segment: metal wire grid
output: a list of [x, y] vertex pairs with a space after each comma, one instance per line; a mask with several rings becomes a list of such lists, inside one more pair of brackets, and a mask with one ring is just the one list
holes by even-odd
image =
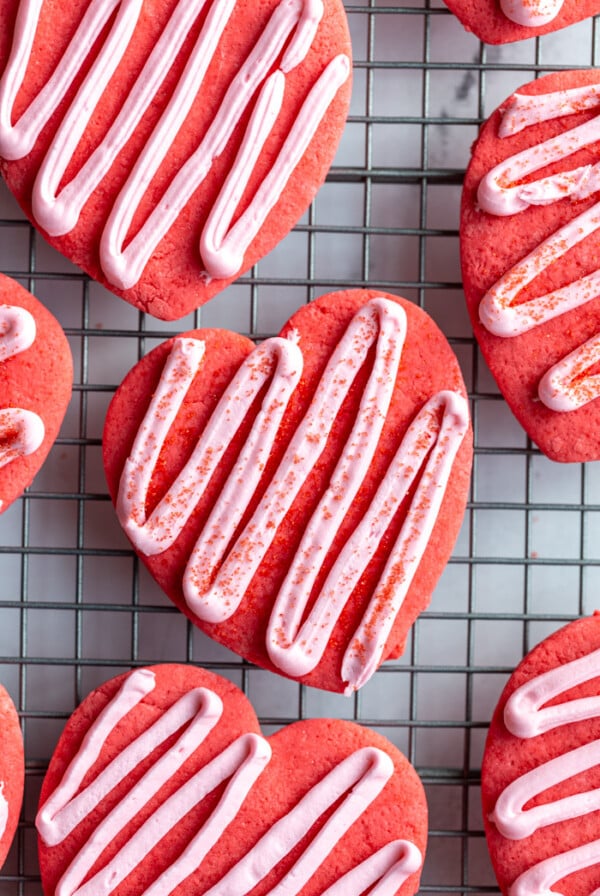
[[[0, 269], [20, 280], [48, 305], [64, 326], [74, 352], [76, 371], [73, 398], [61, 436], [29, 493], [0, 518], [0, 679], [12, 693], [22, 718], [27, 758], [26, 799], [17, 841], [0, 876], [0, 896], [40, 893], [33, 822], [41, 778], [56, 740], [70, 712], [94, 685], [134, 665], [171, 661], [199, 663], [234, 680], [251, 698], [267, 733], [297, 718], [328, 715], [354, 719], [379, 729], [404, 750], [423, 777], [430, 805], [430, 842], [421, 891], [480, 893], [496, 891], [486, 852], [479, 807], [478, 770], [488, 719], [506, 676], [531, 645], [575, 615], [593, 611], [599, 579], [600, 479], [597, 465], [555, 465], [543, 458], [512, 419], [474, 345], [463, 304], [458, 263], [458, 207], [463, 171], [480, 121], [515, 87], [544, 71], [597, 64], [599, 22], [590, 20], [556, 35], [504, 48], [485, 47], [465, 32], [440, 2], [417, 0], [400, 5], [388, 0], [359, 5], [346, 0], [356, 57], [352, 112], [335, 165], [310, 211], [279, 248], [204, 309], [176, 324], [165, 325], [130, 308], [87, 279], [44, 244], [0, 184]], [[298, 686], [246, 664], [199, 633], [166, 600], [133, 555], [114, 518], [101, 471], [100, 441], [104, 412], [116, 385], [135, 361], [161, 339], [198, 325], [224, 326], [260, 339], [273, 334], [298, 305], [332, 289], [366, 284], [407, 296], [425, 308], [441, 325], [459, 357], [472, 400], [476, 451], [472, 495], [458, 544], [428, 610], [415, 625], [404, 659], [387, 665], [351, 700]]]

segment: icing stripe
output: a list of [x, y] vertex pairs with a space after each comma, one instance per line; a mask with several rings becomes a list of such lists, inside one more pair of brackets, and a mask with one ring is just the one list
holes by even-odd
[[[200, 836], [205, 853], [217, 841], [222, 826], [229, 824], [271, 755], [265, 740], [252, 734], [240, 737], [206, 766], [190, 778], [157, 808], [110, 862], [82, 885], [92, 866], [115, 837], [156, 794], [206, 738], [222, 716], [222, 703], [217, 695], [201, 687], [184, 695], [149, 728], [127, 746], [86, 788], [77, 792], [84, 776], [92, 766], [110, 733], [154, 687], [154, 675], [147, 670], [139, 670], [128, 677], [119, 692], [93, 724], [60, 785], [38, 813], [36, 824], [41, 837], [48, 846], [60, 844], [90, 811], [158, 746], [185, 726], [174, 745], [144, 775], [106, 816], [64, 873], [55, 892], [56, 896], [76, 894], [110, 893], [143, 859], [163, 836], [212, 790], [230, 777], [231, 782], [213, 813], [190, 845], [196, 849], [194, 869], [204, 856], [198, 850]], [[171, 867], [169, 874], [189, 876], [189, 849]]]
[[505, 16], [517, 24], [527, 27], [540, 27], [554, 20], [563, 6], [564, 0], [500, 0], [500, 6]]
[[[180, 744], [187, 755], [202, 742], [221, 716], [222, 708], [220, 699], [205, 689], [191, 691], [183, 697], [151, 727], [124, 749], [97, 778], [82, 791], [78, 793], [82, 781], [98, 757], [109, 735], [154, 688], [154, 674], [147, 670], [139, 670], [128, 676], [117, 695], [107, 706], [89, 729], [81, 749], [67, 770], [59, 786], [40, 811], [36, 820], [37, 829], [46, 844], [53, 846], [63, 841], [95, 806], [157, 747], [186, 724], [191, 732]], [[154, 765], [151, 771], [155, 785], [150, 796], [171, 776], [182, 760], [171, 761], [172, 767], [168, 769], [168, 759]]]
[[581, 698], [550, 706], [545, 705], [567, 691], [600, 675], [600, 649], [568, 663], [537, 676], [524, 684], [513, 693], [506, 705], [504, 713], [505, 724], [510, 732], [519, 738], [531, 738], [561, 726], [592, 718], [600, 717], [600, 696]]
[[16, 459], [33, 454], [42, 444], [45, 434], [45, 428], [42, 420], [36, 413], [20, 408], [0, 409], [0, 469]]
[[[600, 203], [597, 203], [552, 234], [531, 253], [502, 276], [485, 295], [480, 304], [479, 317], [484, 327], [496, 336], [508, 338], [522, 334], [587, 303], [598, 296], [600, 289], [600, 269], [549, 293], [523, 302], [518, 300], [526, 286], [551, 265], [559, 261], [573, 248], [600, 228]], [[569, 170], [523, 184], [521, 180], [552, 163], [564, 160], [577, 151], [600, 141], [600, 117], [596, 116], [585, 123], [512, 156], [498, 165], [483, 178], [478, 189], [478, 203], [485, 212], [499, 216], [516, 214], [533, 205], [550, 204], [568, 197], [574, 200], [585, 199], [600, 190], [600, 163]], [[595, 336], [553, 367], [540, 382], [538, 395], [552, 411], [563, 412], [577, 409], [600, 396], [600, 377], [586, 374], [599, 358], [599, 344]], [[503, 116], [498, 136], [504, 138], [536, 124], [597, 106], [600, 102], [599, 85], [591, 86], [534, 97], [515, 96]]]
[[394, 896], [408, 877], [421, 869], [423, 859], [419, 850], [411, 841], [397, 840], [385, 846], [367, 860], [346, 874], [324, 892], [321, 896], [347, 896], [347, 894], [361, 894], [367, 891], [368, 887], [377, 884], [369, 892], [370, 896]]
[[[202, 234], [200, 251], [209, 277], [233, 277], [242, 266], [244, 254], [298, 164], [335, 95], [350, 75], [350, 59], [341, 54], [327, 65], [311, 89], [274, 164], [239, 221], [230, 227], [242, 194], [279, 112], [287, 72], [302, 63], [315, 37], [323, 12], [322, 0], [282, 0], [235, 77], [200, 144], [179, 170], [139, 231], [125, 246], [133, 218], [151, 181], [158, 170], [201, 89], [208, 66], [218, 50], [219, 41], [234, 11], [236, 0], [212, 0], [200, 34], [172, 96], [136, 162], [108, 216], [100, 242], [100, 262], [108, 281], [125, 290], [137, 284], [151, 255], [222, 152], [260, 90], [237, 157]], [[9, 160], [27, 157], [47, 121], [59, 105], [106, 24], [116, 12], [111, 29], [50, 145], [35, 182], [32, 199], [35, 221], [52, 236], [65, 235], [75, 227], [83, 207], [103, 179], [148, 110], [196, 19], [207, 5], [208, 0], [180, 0], [116, 118], [99, 145], [69, 182], [63, 184], [65, 171], [134, 34], [144, 0], [92, 0], [70, 44], [48, 82], [15, 124], [11, 120], [17, 93], [25, 79], [43, 0], [21, 0], [9, 63], [0, 82], [0, 153]], [[282, 53], [280, 66], [270, 75]]]
[[[232, 277], [243, 265], [243, 253], [257, 233], [268, 213], [274, 206], [284, 189], [291, 172], [299, 163], [314, 136], [318, 125], [339, 89], [350, 76], [350, 61], [345, 55], [338, 55], [328, 65], [306, 99], [274, 164], [270, 169], [249, 206], [233, 227], [231, 222], [242, 195], [247, 177], [246, 172], [251, 168], [270, 129], [270, 122], [266, 117], [254, 134], [255, 119], [259, 117], [259, 104], [249, 126], [246, 137], [233, 167], [206, 223], [201, 242], [201, 254], [208, 271], [216, 277]], [[272, 85], [277, 97], [275, 108], [268, 109], [274, 122], [283, 96], [284, 80], [281, 72], [271, 76], [277, 83]]]
[[[502, 835], [510, 839], [519, 840], [530, 836], [543, 827], [586, 815], [600, 809], [600, 788], [582, 792], [527, 809], [523, 808], [534, 798], [567, 779], [600, 764], [600, 741], [596, 740], [554, 757], [516, 779], [507, 786], [498, 799], [492, 815], [492, 820]], [[506, 703], [504, 714], [505, 725], [514, 736], [521, 738], [536, 737], [560, 727], [600, 716], [600, 696], [579, 698], [548, 706], [547, 704], [576, 686], [600, 676], [600, 649], [576, 660], [561, 665], [528, 681], [514, 692]], [[542, 896], [550, 892], [559, 893], [553, 886], [569, 874], [592, 866], [600, 862], [600, 840], [596, 840], [539, 862], [521, 874], [509, 889], [510, 896]]]
[[[354, 493], [342, 497], [345, 474], [335, 477], [311, 521], [275, 603], [267, 631], [269, 655], [274, 663], [289, 674], [299, 676], [311, 671], [322, 657], [343, 609], [376, 552], [394, 515], [416, 482], [416, 487], [401, 530], [361, 622], [352, 636], [342, 663], [341, 678], [349, 683], [348, 694], [361, 687], [377, 669], [388, 638], [424, 552], [436, 520], [455, 456], [465, 434], [466, 408], [462, 399], [454, 393], [444, 392], [430, 400], [412, 422], [366, 513], [338, 556], [308, 616], [302, 621], [309, 597], [324, 554], [331, 546], [336, 531], [334, 524], [342, 521], [344, 505], [350, 506]], [[304, 568], [312, 560], [312, 567], [307, 574]]]
[[307, 620], [302, 625], [302, 613], [334, 536], [363, 483], [378, 446], [398, 374], [406, 332], [406, 315], [399, 304], [381, 298], [373, 300], [357, 313], [333, 353], [306, 414], [298, 426], [273, 477], [266, 485], [252, 516], [234, 542], [234, 536], [260, 482], [264, 466], [278, 435], [281, 420], [302, 373], [301, 349], [290, 339], [267, 340], [249, 356], [224, 394], [184, 469], [149, 517], [145, 508], [152, 474], [171, 425], [202, 360], [203, 348], [197, 343], [189, 348], [194, 361], [185, 360], [188, 340], [176, 340], [121, 477], [117, 503], [118, 518], [137, 549], [149, 556], [167, 550], [181, 533], [212, 474], [267, 378], [273, 376], [263, 406], [187, 562], [182, 588], [187, 605], [201, 619], [219, 624], [235, 613], [285, 517], [326, 446], [338, 412], [374, 344], [375, 358], [353, 428], [326, 489], [308, 524], [274, 606], [267, 631], [267, 649], [274, 664], [294, 677], [308, 673], [319, 663], [340, 614], [377, 549], [399, 505], [412, 486], [417, 485], [404, 524], [368, 608], [346, 651], [341, 674], [351, 692], [374, 674], [392, 626], [417, 569], [436, 520], [457, 452], [468, 428], [468, 405], [461, 395], [444, 391], [433, 397], [415, 417], [360, 524], [346, 543]]
[[[499, 136], [504, 137], [513, 135], [532, 125], [545, 121], [552, 120], [587, 110], [600, 105], [600, 85], [591, 84], [583, 87], [576, 87], [548, 94], [537, 94], [529, 95], [516, 93], [510, 98], [499, 127]], [[555, 101], [559, 96], [559, 102]]]
[[298, 346], [290, 340], [275, 338], [264, 341], [245, 361], [221, 399], [190, 458], [165, 496], [148, 517], [145, 508], [150, 482], [161, 450], [188, 390], [199, 369], [204, 353], [204, 342], [192, 339], [176, 339], [157, 388], [123, 470], [117, 501], [117, 514], [126, 532], [138, 549], [147, 555], [159, 554], [171, 547], [183, 529], [222, 457], [256, 397], [271, 377], [271, 384], [239, 462], [244, 478], [233, 484], [233, 491], [222, 495], [219, 506], [229, 508], [234, 527], [255, 489], [276, 437], [280, 421], [302, 372], [302, 357]]
[[552, 263], [559, 260], [572, 248], [600, 227], [600, 204], [597, 204], [568, 223], [553, 234], [531, 253], [508, 272], [490, 289], [481, 302], [479, 313], [480, 319], [484, 326], [496, 336], [510, 337], [522, 334], [588, 302], [597, 296], [600, 289], [600, 269], [566, 286], [536, 298], [517, 303], [521, 292]]
[[[25, 409], [8, 407], [0, 409], [0, 469], [17, 458], [27, 456], [35, 452], [44, 441], [45, 429], [42, 419], [35, 413]], [[34, 317], [23, 307], [0, 304], [0, 364], [29, 349], [36, 339], [36, 326]], [[4, 504], [0, 500], [0, 510]]]
[[[284, 518], [325, 448], [337, 415], [372, 346], [376, 341], [376, 356], [352, 431], [331, 479], [330, 484], [312, 518], [296, 554], [280, 599], [285, 605], [298, 599], [298, 590], [310, 589], [337, 528], [353, 501], [372, 461], [391, 401], [406, 333], [406, 316], [401, 306], [383, 299], [375, 299], [356, 314], [332, 355], [305, 416], [298, 426], [280, 464], [251, 519], [232, 547], [227, 549], [238, 522], [229, 518], [230, 508], [235, 500], [243, 504], [240, 511], [249, 503], [252, 493], [235, 491], [235, 483], [241, 479], [242, 469], [234, 468], [225, 487], [226, 496], [211, 515], [191, 554], [184, 578], [184, 592], [188, 605], [201, 619], [219, 623], [230, 617], [241, 603], [245, 592], [268, 550]], [[289, 581], [299, 586], [293, 595], [287, 595]], [[277, 602], [273, 614], [280, 615]]]
[[[101, 823], [62, 876], [55, 896], [92, 896], [96, 893], [110, 894], [141, 863], [168, 830], [172, 829], [189, 811], [220, 784], [228, 782], [216, 807], [176, 860], [146, 890], [144, 896], [167, 896], [200, 867], [204, 858], [233, 820], [270, 758], [270, 746], [261, 736], [250, 734], [240, 736], [168, 797], [127, 841], [117, 854], [88, 880], [89, 871], [112, 840], [152, 798], [220, 722], [222, 703], [216, 694], [200, 687], [187, 693], [132, 742], [82, 791], [78, 789], [99, 755], [106, 740], [118, 726], [127, 724], [127, 714], [154, 688], [154, 675], [148, 669], [133, 672], [90, 728], [58, 788], [38, 813], [36, 824], [46, 845], [60, 845], [79, 822], [158, 745], [184, 726], [177, 742], [158, 760]], [[272, 896], [296, 896], [353, 824], [368, 809], [395, 772], [391, 757], [377, 748], [365, 747], [349, 755], [308, 791], [288, 813], [273, 824], [260, 840], [208, 891], [207, 896], [245, 896], [307, 835], [322, 815], [335, 807], [282, 880], [270, 892]], [[421, 854], [414, 844], [400, 840], [391, 842], [356, 866], [327, 891], [328, 896], [360, 896], [371, 883], [377, 896], [392, 896], [400, 883], [421, 868]]]
[[[269, 893], [269, 896], [294, 896], [303, 888], [351, 826], [364, 812], [384, 788], [394, 772], [393, 762], [387, 754], [375, 748], [365, 747], [348, 756], [311, 789], [287, 815], [275, 823], [248, 854], [212, 888], [204, 896], [245, 896], [303, 839], [325, 811], [335, 805], [335, 809], [290, 870]], [[349, 881], [353, 886], [346, 891], [351, 896], [363, 894], [361, 876], [366, 870], [363, 863], [354, 869], [356, 876]]]
[[3, 794], [4, 782], [0, 781], [0, 841], [2, 838], [6, 829], [8, 821], [8, 804]]
[[0, 304], [0, 363], [28, 349], [34, 343], [36, 336], [36, 326], [34, 317], [25, 309], [18, 306], [12, 306], [5, 304]]
[[600, 376], [596, 374], [587, 374], [588, 370], [600, 361], [600, 333], [571, 353], [547, 372], [540, 382], [538, 389], [539, 395], [546, 406], [557, 411], [570, 411], [582, 406], [600, 395]]

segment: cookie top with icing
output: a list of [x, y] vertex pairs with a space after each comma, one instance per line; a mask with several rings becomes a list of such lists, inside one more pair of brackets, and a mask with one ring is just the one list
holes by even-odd
[[500, 44], [534, 38], [568, 26], [600, 12], [600, 0], [445, 0], [446, 4], [459, 19], [467, 30], [472, 32], [487, 43]]
[[349, 97], [351, 59], [345, 14], [340, 0], [266, 0], [258, 5], [247, 0], [94, 0], [90, 3], [76, 2], [63, 9], [42, 0], [1, 0], [0, 17], [10, 24], [0, 43], [0, 154], [4, 177], [32, 221], [56, 247], [100, 281], [138, 307], [165, 319], [179, 318], [215, 294], [264, 254], [294, 225], [324, 179], [340, 137]]
[[168, 665], [133, 671], [110, 682], [91, 694], [68, 722], [45, 778], [36, 822], [40, 839], [40, 864], [45, 893], [61, 896], [98, 892], [143, 894], [186, 892], [242, 896], [251, 892], [273, 892], [358, 896], [377, 883], [385, 893], [415, 893], [426, 847], [426, 808], [422, 786], [406, 759], [385, 738], [357, 725], [336, 720], [301, 721], [267, 739], [261, 735], [251, 705], [236, 687], [217, 676], [191, 666]]
[[7, 691], [0, 684], [0, 868], [1, 868], [13, 841], [19, 820], [24, 787], [24, 748], [19, 719], [14, 705]]
[[600, 354], [600, 277], [596, 249], [599, 223], [600, 159], [597, 148], [600, 131], [600, 90], [597, 76], [592, 72], [561, 72], [520, 87], [487, 121], [474, 148], [465, 180], [461, 216], [461, 255], [465, 293], [476, 337], [507, 402], [534, 442], [553, 460], [582, 461], [600, 458], [600, 380], [596, 370]]
[[448, 556], [464, 509], [471, 457], [469, 412], [458, 364], [448, 344], [428, 316], [404, 300], [370, 291], [350, 291], [323, 297], [297, 313], [278, 337], [255, 346], [233, 333], [195, 330], [165, 344], [131, 371], [111, 403], [103, 438], [108, 483], [122, 526], [145, 563], [174, 602], [200, 627], [245, 657], [298, 680], [350, 693], [363, 685], [386, 657], [398, 651], [416, 614], [429, 600], [432, 586]]
[[72, 382], [72, 361], [70, 349], [64, 333], [58, 322], [42, 304], [18, 283], [5, 275], [0, 275], [0, 512], [4, 512], [32, 481], [50, 450], [57, 436], [71, 396]]
[[550, 890], [565, 896], [582, 892], [593, 892], [600, 884], [598, 857], [600, 792], [597, 768], [600, 756], [600, 617], [595, 615], [568, 624], [535, 647], [514, 672], [501, 697], [490, 728], [482, 768], [482, 794], [486, 831], [492, 859], [503, 893], [533, 896]]

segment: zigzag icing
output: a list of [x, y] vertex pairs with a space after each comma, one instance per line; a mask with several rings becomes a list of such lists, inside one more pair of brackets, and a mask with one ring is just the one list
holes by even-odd
[[[520, 840], [528, 837], [543, 827], [579, 817], [600, 809], [600, 789], [582, 792], [534, 807], [524, 808], [533, 798], [577, 774], [600, 764], [600, 741], [595, 740], [551, 759], [513, 781], [501, 794], [492, 813], [492, 820], [502, 835], [513, 840]], [[600, 649], [533, 678], [517, 689], [507, 701], [504, 712], [504, 724], [516, 738], [533, 738], [560, 727], [600, 716], [600, 696], [573, 699], [550, 706], [546, 705], [575, 686], [600, 676]], [[568, 875], [600, 863], [600, 838], [541, 861], [523, 872], [511, 886], [509, 896], [546, 896], [550, 893], [561, 895], [554, 885]]]
[[331, 357], [304, 418], [300, 422], [271, 481], [264, 487], [258, 506], [234, 544], [230, 544], [248, 504], [254, 496], [289, 401], [302, 375], [302, 354], [296, 338], [268, 340], [250, 354], [223, 395], [190, 458], [158, 505], [148, 515], [146, 504], [150, 482], [165, 439], [201, 363], [205, 346], [196, 339], [176, 339], [159, 383], [122, 472], [117, 502], [118, 518], [139, 552], [157, 555], [172, 546], [186, 524], [205, 487], [260, 390], [269, 382], [266, 398], [219, 498], [189, 558], [183, 581], [184, 599], [200, 619], [220, 623], [235, 613], [291, 505], [323, 452], [338, 411], [373, 345], [375, 357], [351, 434], [341, 452], [327, 490], [322, 494], [275, 601], [267, 631], [267, 649], [274, 664], [292, 676], [305, 675], [317, 665], [343, 609], [408, 490], [416, 485], [404, 524], [367, 609], [345, 652], [341, 673], [349, 693], [363, 684], [378, 667], [389, 633], [417, 569], [438, 514], [456, 455], [469, 425], [467, 401], [458, 393], [443, 390], [421, 408], [407, 431], [362, 520], [343, 547], [308, 617], [303, 621], [309, 595], [334, 536], [364, 480], [377, 447], [393, 393], [406, 334], [406, 316], [400, 304], [378, 297], [357, 312]]
[[202, 232], [200, 251], [208, 277], [226, 278], [239, 273], [245, 253], [303, 155], [335, 95], [351, 73], [349, 57], [341, 54], [330, 61], [310, 90], [271, 169], [233, 227], [231, 223], [254, 165], [280, 112], [287, 74], [304, 61], [316, 34], [323, 12], [322, 0], [281, 0], [229, 87], [206, 133], [200, 136], [198, 147], [182, 166], [137, 233], [125, 245], [136, 210], [201, 89], [209, 65], [219, 47], [219, 41], [235, 9], [236, 0], [180, 0], [118, 114], [102, 140], [77, 173], [63, 185], [65, 172], [111, 79], [134, 35], [144, 0], [91, 0], [67, 49], [46, 85], [14, 124], [12, 120], [15, 101], [26, 74], [44, 0], [20, 0], [11, 55], [0, 83], [0, 154], [7, 160], [27, 157], [45, 124], [63, 99], [97, 40], [115, 16], [99, 53], [52, 140], [35, 181], [32, 200], [35, 222], [53, 236], [65, 235], [75, 227], [83, 207], [108, 172], [149, 108], [198, 16], [207, 9], [206, 20], [172, 96], [115, 201], [105, 223], [100, 246], [100, 262], [107, 280], [124, 290], [137, 284], [149, 259], [196, 189], [201, 185], [247, 111], [252, 111], [238, 154]]
[[[175, 862], [156, 878], [142, 896], [166, 896], [201, 866], [202, 861], [234, 819], [271, 758], [269, 743], [259, 735], [243, 734], [186, 781], [135, 831], [115, 856], [86, 881], [90, 870], [106, 847], [209, 736], [220, 721], [223, 707], [219, 696], [206, 688], [195, 688], [182, 696], [82, 789], [82, 782], [93, 766], [111, 732], [127, 724], [127, 715], [154, 689], [154, 675], [149, 669], [131, 672], [117, 694], [94, 721], [59, 785], [39, 811], [36, 824], [41, 837], [49, 847], [62, 843], [91, 809], [157, 747], [179, 730], [178, 741], [156, 761], [101, 822], [64, 873], [55, 892], [56, 896], [92, 896], [100, 891], [108, 896], [143, 861], [159, 840], [197, 804], [222, 783], [228, 783], [216, 806]], [[329, 772], [236, 863], [204, 896], [243, 896], [252, 890], [306, 835], [323, 814], [336, 807], [282, 880], [270, 892], [271, 896], [296, 896], [355, 821], [364, 813], [389, 781], [395, 769], [389, 756], [378, 748], [366, 747], [352, 753]], [[398, 839], [387, 844], [341, 878], [322, 896], [360, 896], [367, 887], [376, 883], [378, 896], [392, 896], [409, 875], [420, 869], [423, 858], [414, 843]]]
[[[539, 274], [600, 227], [600, 203], [597, 203], [562, 227], [499, 279], [483, 298], [479, 311], [482, 324], [492, 333], [503, 338], [521, 334], [594, 299], [600, 292], [600, 269], [564, 287], [525, 302], [518, 302], [521, 293]], [[600, 140], [600, 118], [596, 116], [585, 123], [508, 158], [485, 176], [478, 187], [478, 202], [483, 210], [494, 215], [514, 215], [533, 205], [546, 205], [570, 196], [574, 200], [587, 198], [600, 189], [600, 163], [566, 171], [525, 184], [519, 183], [530, 174], [550, 164], [567, 158], [581, 148]], [[600, 333], [587, 341], [547, 371], [539, 385], [539, 397], [550, 410], [561, 412], [577, 409], [600, 395], [600, 376], [588, 372], [600, 359]], [[600, 102], [600, 86], [590, 85], [540, 96], [514, 95], [502, 119], [499, 136], [504, 138], [535, 124], [598, 106]]]

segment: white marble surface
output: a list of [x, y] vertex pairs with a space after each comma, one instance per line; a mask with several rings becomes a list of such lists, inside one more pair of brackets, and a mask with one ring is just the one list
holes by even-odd
[[[486, 891], [495, 888], [482, 834], [477, 777], [487, 721], [508, 672], [527, 648], [570, 616], [593, 610], [600, 580], [600, 476], [597, 464], [558, 466], [538, 455], [509, 413], [473, 344], [461, 291], [457, 232], [461, 177], [481, 117], [537, 70], [593, 64], [593, 22], [587, 21], [556, 35], [501, 48], [485, 47], [463, 29], [439, 1], [347, 3], [355, 54], [355, 83], [351, 115], [330, 179], [297, 229], [257, 268], [254, 286], [245, 277], [201, 311], [202, 324], [253, 332], [258, 339], [277, 330], [299, 303], [334, 288], [369, 282], [423, 303], [454, 344], [474, 403], [477, 447], [472, 499], [453, 558], [415, 631], [404, 659], [381, 670], [354, 701], [302, 688], [268, 673], [249, 668], [187, 625], [142, 570], [139, 574], [106, 496], [99, 446], [104, 413], [114, 388], [139, 355], [139, 313], [92, 283], [86, 303], [78, 271], [31, 233], [5, 187], [0, 184], [0, 269], [24, 278], [35, 251], [35, 291], [67, 329], [75, 358], [76, 386], [61, 437], [26, 498], [0, 517], [0, 676], [22, 712], [28, 763], [27, 795], [18, 842], [0, 876], [0, 896], [40, 893], [32, 824], [43, 766], [71, 709], [90, 688], [135, 662], [188, 661], [211, 663], [246, 689], [269, 730], [299, 715], [351, 717], [375, 726], [406, 751], [424, 777], [430, 804], [431, 839], [422, 882], [427, 892]], [[145, 319], [147, 350], [162, 336], [191, 326], [191, 317], [175, 325]]]

